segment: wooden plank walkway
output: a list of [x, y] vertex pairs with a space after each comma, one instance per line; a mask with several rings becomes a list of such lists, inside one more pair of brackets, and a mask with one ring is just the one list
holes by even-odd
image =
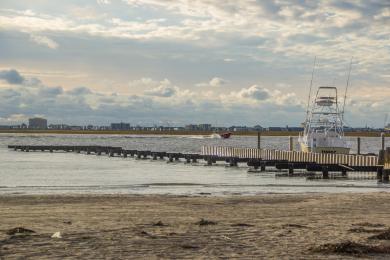
[[357, 166], [369, 167], [378, 165], [378, 156], [352, 155], [322, 153], [309, 153], [297, 151], [291, 151], [273, 150], [265, 149], [247, 148], [225, 147], [203, 146], [201, 152], [202, 155], [207, 156], [234, 157], [242, 158], [259, 159], [269, 161], [269, 160], [294, 162], [307, 163], [314, 163], [320, 165], [343, 165], [352, 167]]

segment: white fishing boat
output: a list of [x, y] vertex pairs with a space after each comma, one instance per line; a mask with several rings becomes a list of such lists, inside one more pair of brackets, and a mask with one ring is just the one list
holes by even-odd
[[344, 138], [342, 114], [339, 109], [337, 90], [338, 89], [334, 87], [323, 86], [318, 88], [316, 96], [312, 105], [312, 107], [306, 118], [304, 132], [299, 137], [300, 149], [305, 152], [324, 153], [348, 154], [350, 150], [350, 147]]
[[300, 134], [298, 141], [300, 145], [301, 151], [317, 153], [344, 154], [349, 154], [350, 150], [350, 146], [345, 139], [344, 134], [344, 113], [345, 103], [349, 81], [350, 71], [349, 73], [344, 98], [344, 104], [342, 110], [340, 109], [337, 88], [328, 86], [320, 86], [317, 91], [314, 100], [310, 105], [311, 90], [312, 86], [315, 63], [314, 64], [307, 107], [306, 118], [304, 125], [304, 132]]

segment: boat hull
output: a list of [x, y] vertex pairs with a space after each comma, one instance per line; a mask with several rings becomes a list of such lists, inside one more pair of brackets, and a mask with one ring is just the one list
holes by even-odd
[[226, 139], [230, 138], [231, 137], [231, 133], [229, 132], [225, 133], [221, 133], [220, 136], [221, 138]]
[[350, 148], [348, 147], [316, 147], [312, 149], [311, 147], [306, 146], [306, 145], [301, 143], [300, 145], [301, 147], [301, 151], [305, 152], [320, 153], [339, 154], [349, 154], [350, 150]]

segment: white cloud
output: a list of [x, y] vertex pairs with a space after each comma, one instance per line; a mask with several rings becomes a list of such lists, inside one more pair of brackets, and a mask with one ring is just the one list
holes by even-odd
[[[33, 87], [24, 83], [17, 85], [10, 84], [0, 88], [0, 107], [1, 115], [0, 122], [8, 123], [23, 122], [27, 117], [38, 114], [49, 118], [49, 122], [59, 122], [83, 124], [88, 123], [105, 123], [117, 120], [145, 123], [168, 120], [174, 121], [180, 124], [211, 121], [217, 116], [221, 118], [220, 122], [224, 124], [260, 124], [264, 125], [281, 124], [297, 125], [304, 117], [305, 102], [294, 93], [283, 90], [266, 88], [259, 85], [255, 85], [235, 91], [219, 94], [211, 91], [201, 92], [195, 92], [175, 86], [172, 82], [167, 79], [157, 81], [150, 78], [142, 78], [131, 82], [131, 86], [143, 86], [145, 93], [140, 95], [108, 93], [93, 91], [87, 87], [77, 87], [71, 90], [64, 90], [60, 87], [47, 86], [38, 80], [34, 81], [38, 84]], [[365, 118], [371, 118], [369, 114], [378, 114], [381, 118], [384, 111], [388, 111], [390, 96], [386, 88], [378, 88], [370, 94], [362, 88], [357, 88], [353, 96], [349, 99], [347, 108], [348, 118], [355, 122], [357, 116], [365, 115]], [[380, 98], [379, 92], [386, 96], [385, 100]], [[24, 76], [26, 82], [35, 82]], [[375, 119], [383, 122], [383, 118]]]
[[40, 45], [48, 47], [51, 49], [57, 49], [59, 45], [58, 44], [58, 43], [51, 39], [45, 36], [31, 34], [30, 36], [30, 40]]
[[6, 117], [0, 117], [0, 123], [7, 124], [16, 124], [22, 122], [26, 122], [28, 120], [28, 116], [27, 116], [23, 114], [10, 114]]
[[164, 80], [160, 82], [159, 86], [155, 87], [156, 88], [149, 89], [144, 91], [144, 94], [150, 96], [162, 97], [166, 98], [174, 96], [178, 91], [178, 88], [174, 86], [172, 86], [170, 81], [168, 79], [164, 79]]
[[239, 97], [244, 98], [249, 98], [261, 101], [262, 100], [267, 100], [270, 96], [270, 92], [268, 89], [259, 87], [260, 86], [254, 85], [246, 89], [245, 88], [238, 92]]
[[218, 77], [213, 77], [209, 82], [205, 82], [196, 84], [196, 86], [201, 87], [219, 87], [228, 83], [228, 81], [222, 78]]
[[97, 3], [100, 5], [106, 5], [111, 4], [111, 0], [97, 0]]

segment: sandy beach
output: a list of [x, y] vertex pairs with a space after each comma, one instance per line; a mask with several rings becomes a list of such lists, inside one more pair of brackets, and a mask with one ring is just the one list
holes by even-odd
[[[342, 194], [260, 195], [248, 197], [237, 196], [221, 197], [199, 196], [195, 197], [177, 196], [126, 196], [118, 195], [100, 196], [96, 195], [40, 196], [0, 196], [0, 259], [136, 259], [187, 258], [206, 259], [225, 258], [266, 259], [351, 259], [358, 256], [362, 259], [389, 258], [390, 246], [386, 231], [390, 226], [390, 209], [389, 205], [390, 193], [378, 193], [360, 194], [346, 193]], [[56, 231], [61, 233], [57, 238], [51, 238]], [[14, 229], [20, 227], [25, 229]]]

